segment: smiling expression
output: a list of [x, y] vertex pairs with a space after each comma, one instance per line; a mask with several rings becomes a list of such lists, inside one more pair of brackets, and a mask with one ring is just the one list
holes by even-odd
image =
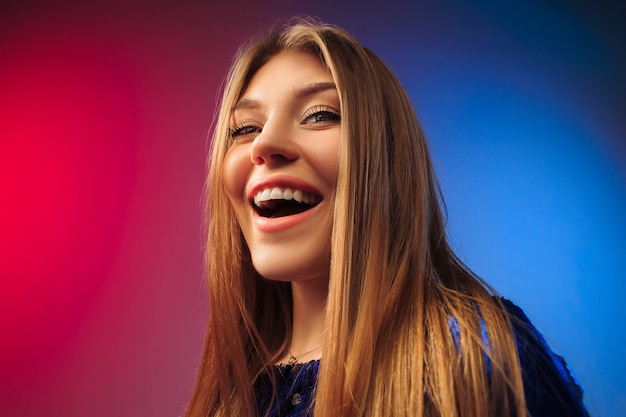
[[334, 195], [338, 171], [338, 158], [341, 129], [339, 97], [331, 74], [317, 57], [303, 52], [283, 51], [272, 58], [255, 74], [233, 110], [231, 120], [231, 146], [227, 152], [223, 171], [224, 185], [251, 254], [254, 267], [263, 276], [269, 279], [287, 281], [328, 278], [330, 263], [330, 243], [333, 219]]

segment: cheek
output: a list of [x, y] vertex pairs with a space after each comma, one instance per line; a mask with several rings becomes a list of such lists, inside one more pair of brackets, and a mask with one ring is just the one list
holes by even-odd
[[222, 174], [224, 185], [229, 197], [233, 203], [244, 199], [244, 192], [247, 179], [252, 164], [251, 163], [247, 152], [240, 148], [231, 148], [227, 153], [224, 162]]
[[314, 161], [314, 168], [321, 176], [329, 188], [334, 190], [336, 186], [339, 167], [339, 142], [338, 138], [331, 137], [330, 140], [323, 141], [319, 141], [318, 145], [315, 149], [315, 155], [311, 155], [311, 160]]

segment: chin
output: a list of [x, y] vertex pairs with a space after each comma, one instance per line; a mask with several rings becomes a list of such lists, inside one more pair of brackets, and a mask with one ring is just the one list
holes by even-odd
[[330, 261], [328, 256], [305, 260], [292, 258], [286, 263], [284, 257], [271, 257], [269, 260], [266, 256], [259, 259], [253, 259], [253, 265], [256, 271], [264, 278], [269, 280], [286, 282], [299, 281], [303, 281], [323, 277], [329, 277]]

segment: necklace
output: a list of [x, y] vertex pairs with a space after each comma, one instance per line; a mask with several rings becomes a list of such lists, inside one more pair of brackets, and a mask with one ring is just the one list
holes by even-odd
[[291, 351], [288, 351], [289, 355], [290, 355], [288, 361], [287, 360], [288, 365], [294, 365], [298, 363], [298, 357], [311, 353], [318, 349], [322, 347], [323, 343], [320, 343], [311, 349], [296, 356], [291, 353]]

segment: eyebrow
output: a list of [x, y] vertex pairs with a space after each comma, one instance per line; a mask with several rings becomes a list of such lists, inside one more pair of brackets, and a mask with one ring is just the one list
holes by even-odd
[[[331, 82], [314, 82], [295, 89], [294, 88], [293, 93], [296, 99], [302, 99], [320, 92], [332, 89], [337, 90], [335, 83]], [[231, 112], [240, 109], [255, 109], [260, 107], [260, 103], [256, 100], [249, 98], [242, 98], [232, 107]]]
[[294, 95], [298, 98], [303, 98], [324, 91], [331, 89], [336, 89], [335, 83], [331, 82], [319, 82], [315, 83], [311, 83], [299, 88], [294, 89]]

